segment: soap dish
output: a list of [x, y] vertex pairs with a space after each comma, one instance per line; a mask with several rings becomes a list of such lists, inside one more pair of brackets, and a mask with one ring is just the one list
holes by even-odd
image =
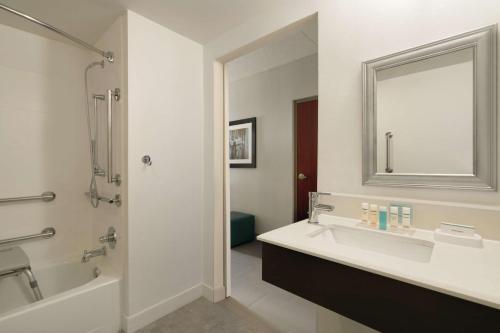
[[476, 233], [474, 227], [462, 225], [446, 223], [442, 222], [440, 227], [434, 231], [434, 239], [437, 241], [458, 245], [470, 247], [481, 248], [483, 247], [482, 237]]

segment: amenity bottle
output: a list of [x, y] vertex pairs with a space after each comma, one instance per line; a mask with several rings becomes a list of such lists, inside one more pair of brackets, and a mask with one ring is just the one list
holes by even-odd
[[407, 229], [408, 229], [411, 227], [412, 221], [412, 209], [409, 207], [402, 207], [402, 226]]
[[370, 207], [369, 218], [370, 222], [370, 226], [376, 228], [378, 223], [378, 206], [375, 204], [371, 204]]
[[361, 206], [361, 219], [362, 223], [368, 225], [369, 223], [369, 204], [367, 203], [362, 203]]
[[390, 209], [389, 220], [390, 228], [395, 230], [396, 229], [399, 227], [399, 207], [395, 206], [391, 206]]
[[379, 229], [382, 230], [387, 230], [387, 207], [383, 206], [380, 206], [379, 209], [379, 220], [378, 218], [379, 224]]

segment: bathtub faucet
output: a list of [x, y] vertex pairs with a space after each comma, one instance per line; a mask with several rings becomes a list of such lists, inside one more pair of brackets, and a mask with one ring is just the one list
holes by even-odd
[[104, 245], [102, 248], [91, 250], [84, 250], [84, 252], [81, 260], [83, 264], [84, 263], [89, 262], [91, 258], [98, 256], [105, 256], [106, 254], [106, 248]]

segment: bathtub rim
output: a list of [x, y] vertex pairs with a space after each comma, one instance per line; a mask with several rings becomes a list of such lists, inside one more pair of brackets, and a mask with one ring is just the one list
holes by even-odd
[[[0, 314], [0, 322], [7, 320], [21, 314], [36, 310], [36, 309], [62, 301], [105, 286], [115, 283], [121, 283], [122, 277], [109, 267], [101, 262], [96, 262], [94, 263], [84, 263], [87, 264], [93, 264], [93, 267], [99, 268], [101, 272], [99, 276], [83, 284], [71, 289], [47, 297], [42, 300], [14, 308], [10, 310]], [[44, 267], [44, 269], [60, 265], [77, 263], [74, 261], [66, 261]], [[79, 262], [77, 264], [85, 264]]]

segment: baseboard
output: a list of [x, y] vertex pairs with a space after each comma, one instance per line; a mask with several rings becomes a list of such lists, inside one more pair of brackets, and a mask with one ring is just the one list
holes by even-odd
[[143, 327], [164, 316], [193, 301], [204, 295], [205, 297], [203, 285], [199, 284], [188, 289], [174, 296], [157, 303], [137, 313], [130, 316], [124, 316], [125, 331], [128, 333], [132, 333]]
[[225, 299], [226, 295], [225, 287], [220, 287], [215, 289], [211, 287], [204, 284], [203, 283], [202, 288], [203, 289], [202, 293], [205, 298], [211, 302], [215, 303], [221, 301]]

